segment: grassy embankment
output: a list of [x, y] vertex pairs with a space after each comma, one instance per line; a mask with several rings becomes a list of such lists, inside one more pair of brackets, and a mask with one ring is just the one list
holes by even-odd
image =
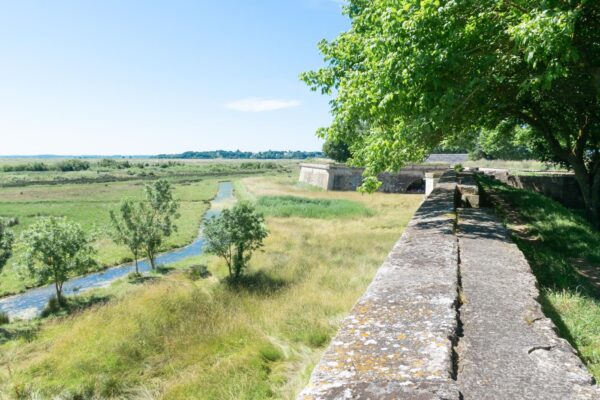
[[[2, 391], [8, 396], [29, 392], [45, 397], [61, 394], [67, 398], [76, 394], [91, 398], [238, 399], [292, 398], [306, 382], [311, 369], [341, 320], [361, 294], [420, 203], [422, 195], [370, 195], [308, 191], [296, 185], [288, 178], [249, 178], [236, 185], [237, 193], [241, 198], [261, 201], [270, 233], [264, 251], [255, 255], [248, 275], [241, 286], [230, 287], [222, 281], [227, 271], [223, 262], [210, 256], [196, 257], [179, 264], [181, 268], [198, 263], [206, 263], [214, 276], [193, 281], [183, 269], [141, 285], [132, 285], [122, 280], [111, 289], [120, 294], [106, 304], [96, 306], [71, 317], [48, 320], [33, 340], [13, 340], [0, 347], [5, 368], [1, 370]], [[313, 199], [292, 216], [276, 217], [288, 206], [289, 198], [279, 200], [262, 196], [291, 196]], [[341, 199], [347, 213], [343, 214], [330, 205]]]
[[485, 192], [490, 195], [494, 205], [513, 233], [513, 238], [528, 260], [538, 280], [541, 291], [541, 300], [545, 313], [553, 319], [563, 337], [570, 341], [580, 354], [595, 378], [600, 381], [600, 232], [593, 229], [587, 221], [579, 215], [548, 198], [539, 194], [509, 187], [484, 176], [480, 181]]

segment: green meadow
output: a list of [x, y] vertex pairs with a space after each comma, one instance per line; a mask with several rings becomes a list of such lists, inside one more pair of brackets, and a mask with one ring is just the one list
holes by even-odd
[[[249, 175], [285, 175], [291, 173], [295, 165], [288, 162], [203, 162], [133, 161], [130, 167], [124, 168], [98, 166], [99, 161], [90, 161], [90, 170], [65, 172], [57, 171], [18, 171], [20, 178], [25, 183], [19, 186], [2, 184], [12, 172], [2, 172], [2, 168], [37, 162], [28, 160], [1, 160], [0, 165], [0, 217], [17, 218], [19, 223], [12, 228], [16, 237], [37, 218], [43, 216], [64, 216], [80, 224], [94, 239], [98, 269], [132, 260], [129, 251], [123, 246], [116, 245], [111, 239], [109, 211], [117, 209], [123, 199], [142, 199], [144, 186], [149, 180], [148, 175], [143, 178], [135, 175], [140, 165], [149, 164], [142, 170], [157, 169], [152, 179], [165, 178], [173, 184], [175, 197], [181, 202], [180, 212], [181, 216], [177, 221], [178, 230], [166, 241], [163, 250], [180, 247], [189, 243], [197, 236], [202, 216], [208, 206], [208, 202], [216, 193], [218, 181]], [[0, 274], [0, 296], [19, 292], [37, 284], [30, 277], [21, 273], [19, 262], [20, 252], [17, 241], [14, 254]], [[83, 182], [77, 182], [68, 174], [95, 173], [102, 170], [109, 179], [105, 182], [97, 182], [96, 178]], [[43, 161], [50, 167], [59, 160]], [[46, 183], [49, 174], [58, 178]]]
[[[296, 184], [297, 177], [281, 174], [265, 177], [234, 178], [237, 197], [260, 204], [267, 215], [267, 227], [270, 232], [263, 251], [255, 253], [242, 285], [232, 286], [226, 283], [226, 267], [220, 259], [205, 255], [194, 257], [174, 265], [170, 273], [153, 275], [141, 282], [122, 279], [108, 288], [89, 293], [82, 297], [101, 297], [102, 301], [69, 316], [51, 318], [31, 323], [27, 334], [16, 334], [0, 347], [1, 363], [11, 368], [0, 368], [0, 392], [9, 398], [75, 398], [182, 399], [293, 399], [306, 383], [310, 372], [342, 320], [366, 287], [422, 200], [422, 195], [361, 194], [350, 192], [326, 192], [310, 190]], [[178, 195], [191, 203], [200, 203], [214, 192], [214, 183], [207, 182], [177, 188]], [[190, 273], [190, 266], [207, 265], [211, 275], [204, 280]], [[289, 212], [290, 204], [305, 204], [296, 212]], [[331, 212], [332, 205], [341, 205], [341, 211]]]

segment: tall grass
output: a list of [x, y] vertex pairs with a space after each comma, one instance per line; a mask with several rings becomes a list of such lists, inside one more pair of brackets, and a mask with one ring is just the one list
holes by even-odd
[[[12, 341], [2, 346], [3, 361], [11, 366], [12, 376], [4, 369], [0, 370], [1, 391], [7, 396], [23, 393], [39, 393], [42, 397], [79, 395], [84, 398], [137, 398], [150, 392], [154, 398], [173, 399], [260, 399], [274, 398], [293, 399], [308, 378], [310, 371], [345, 315], [367, 286], [392, 245], [397, 240], [423, 196], [415, 195], [384, 195], [362, 196], [356, 193], [313, 193], [309, 195], [334, 200], [342, 199], [358, 202], [375, 210], [376, 215], [324, 219], [267, 217], [270, 234], [263, 253], [256, 253], [244, 285], [232, 287], [222, 283], [227, 270], [220, 260], [203, 255], [202, 262], [208, 264], [213, 276], [203, 280], [191, 280], [185, 272], [176, 272], [146, 284], [133, 286], [115, 300], [72, 317], [56, 319], [44, 325], [38, 337], [31, 341]], [[251, 179], [244, 182], [252, 196], [300, 194], [290, 181], [283, 183], [275, 180]]]
[[600, 232], [596, 230], [581, 216], [558, 203], [544, 196], [533, 192], [512, 188], [488, 177], [481, 177], [480, 182], [486, 194], [490, 196], [499, 213], [503, 216], [513, 233], [513, 238], [528, 260], [541, 288], [541, 300], [545, 313], [553, 319], [563, 337], [569, 340], [578, 351], [596, 379], [600, 381]]
[[266, 215], [277, 217], [327, 218], [348, 218], [360, 216], [370, 216], [375, 213], [362, 203], [348, 200], [338, 199], [308, 198], [307, 197], [289, 196], [263, 196], [259, 198], [257, 202], [258, 210]]

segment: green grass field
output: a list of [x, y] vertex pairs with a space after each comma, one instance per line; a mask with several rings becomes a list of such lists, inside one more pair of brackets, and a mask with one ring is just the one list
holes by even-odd
[[[107, 165], [100, 159], [77, 159], [89, 163], [89, 168], [85, 170], [69, 171], [56, 171], [57, 165], [69, 159], [0, 158], [0, 186], [24, 186], [34, 184], [42, 184], [53, 185], [67, 183], [84, 183], [141, 180], [149, 180], [162, 177], [174, 180], [197, 179], [201, 177], [209, 178], [218, 176], [284, 173], [292, 172], [297, 166], [298, 162], [294, 160], [181, 160], [153, 159], [111, 159], [112, 164]], [[38, 171], [12, 171], [11, 168], [30, 167], [34, 164], [42, 164], [48, 170]]]
[[[18, 188], [0, 188], [0, 216], [18, 217], [20, 223], [13, 228], [16, 237], [39, 216], [65, 216], [81, 224], [85, 230], [97, 236], [94, 243], [98, 252], [96, 258], [101, 265], [109, 266], [128, 260], [131, 256], [126, 247], [117, 245], [110, 239], [110, 225], [109, 210], [117, 210], [121, 199], [141, 199], [143, 195], [143, 182], [116, 182], [104, 184], [93, 184], [38, 186]], [[217, 181], [213, 179], [184, 185], [175, 185], [175, 195], [181, 202], [180, 214], [181, 218], [177, 220], [178, 231], [165, 242], [165, 249], [182, 246], [190, 242], [197, 235], [201, 217], [208, 206], [207, 201], [216, 194]], [[20, 291], [36, 283], [30, 277], [20, 275], [18, 261], [20, 252], [17, 245], [15, 253], [0, 274], [0, 295]]]
[[[278, 176], [269, 178], [258, 177], [236, 182], [237, 195], [248, 200], [271, 196], [292, 196], [311, 199], [312, 207], [326, 207], [339, 201], [347, 201], [373, 211], [348, 218], [343, 215], [312, 219], [301, 216], [266, 217], [270, 233], [263, 251], [255, 254], [243, 286], [231, 287], [223, 282], [227, 270], [221, 260], [207, 256], [193, 258], [177, 265], [178, 269], [167, 275], [136, 284], [121, 281], [106, 290], [110, 298], [107, 303], [96, 305], [72, 316], [47, 319], [34, 334], [7, 342], [0, 347], [2, 364], [11, 368], [0, 368], [0, 391], [6, 397], [68, 398], [189, 399], [293, 399], [307, 381], [311, 370], [343, 318], [362, 293], [422, 200], [422, 195], [404, 195], [376, 194], [367, 196], [351, 192], [324, 192], [307, 190], [297, 185], [294, 177]], [[206, 279], [191, 280], [184, 268], [197, 263], [207, 264], [213, 276]]]
[[496, 208], [513, 233], [513, 238], [528, 260], [541, 288], [541, 301], [545, 312], [559, 328], [561, 336], [567, 339], [578, 351], [596, 379], [600, 379], [600, 232], [592, 228], [586, 219], [545, 196], [536, 193], [509, 187], [488, 177], [481, 177], [480, 181], [485, 192], [490, 196]]
[[373, 211], [366, 207], [363, 203], [340, 199], [313, 199], [304, 197], [292, 196], [261, 196], [256, 203], [259, 211], [268, 216], [281, 217], [325, 218], [348, 218], [373, 215]]
[[[172, 162], [160, 160], [135, 160], [132, 167], [119, 169], [97, 166], [97, 160], [90, 160], [90, 170], [67, 172], [53, 171], [41, 171], [1, 172], [2, 167], [42, 161], [2, 159], [0, 163], [0, 217], [17, 217], [20, 223], [12, 228], [17, 236], [39, 216], [64, 216], [81, 224], [87, 232], [95, 237], [96, 258], [102, 268], [130, 260], [131, 256], [126, 247], [116, 245], [110, 238], [110, 226], [109, 211], [117, 209], [120, 201], [126, 199], [142, 199], [144, 184], [150, 179], [165, 178], [173, 183], [176, 197], [181, 201], [180, 218], [177, 222], [178, 231], [165, 242], [164, 250], [186, 245], [196, 237], [202, 215], [208, 206], [208, 202], [216, 192], [218, 181], [249, 175], [289, 175], [297, 165], [289, 161], [273, 162], [252, 161], [206, 162]], [[20, 252], [17, 244], [15, 253], [0, 274], [0, 296], [19, 292], [38, 283], [20, 271], [18, 261]], [[3, 186], [16, 173], [23, 184], [19, 186]], [[85, 184], [76, 180], [86, 173], [91, 177]], [[94, 176], [108, 177], [108, 182], [96, 182]], [[57, 160], [44, 160], [50, 168]], [[146, 174], [143, 179], [136, 174], [138, 170]], [[134, 165], [150, 165], [143, 168]], [[35, 182], [47, 182], [43, 184], [31, 184]], [[152, 176], [147, 174], [155, 170]]]

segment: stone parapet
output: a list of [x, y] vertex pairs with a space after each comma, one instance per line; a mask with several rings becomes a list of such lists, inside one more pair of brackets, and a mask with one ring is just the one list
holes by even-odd
[[438, 185], [424, 202], [378, 272], [366, 292], [354, 307], [313, 372], [310, 382], [298, 399], [459, 399], [459, 393], [453, 375], [453, 341], [456, 336], [457, 324], [456, 304], [458, 285], [457, 269], [458, 261], [457, 241], [454, 235], [454, 206], [456, 187], [454, 171], [449, 171], [440, 180]]

